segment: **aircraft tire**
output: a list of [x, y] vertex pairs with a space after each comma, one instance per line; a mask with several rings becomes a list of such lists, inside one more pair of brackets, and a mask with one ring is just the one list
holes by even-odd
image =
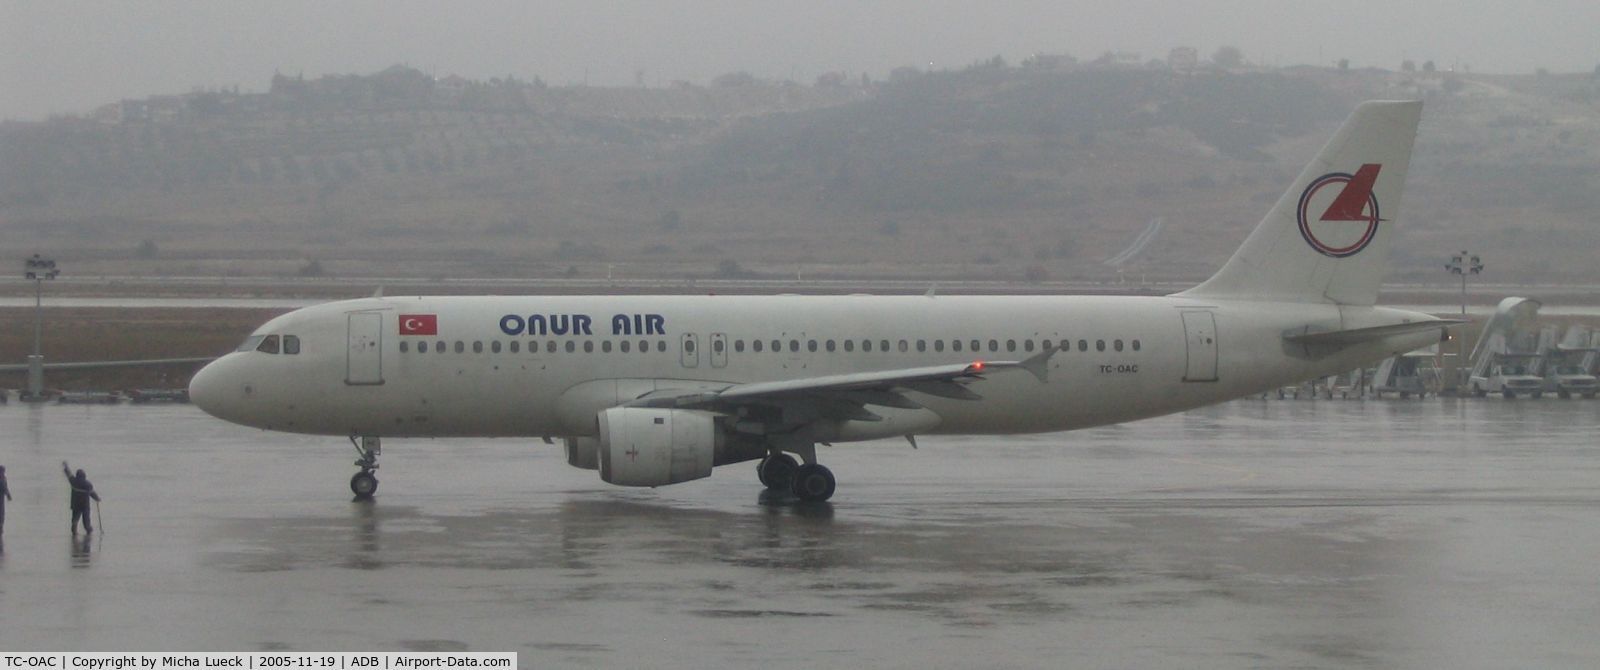
[[372, 499], [378, 487], [378, 481], [374, 475], [369, 471], [362, 471], [353, 475], [350, 481], [350, 488], [358, 500]]
[[792, 488], [794, 495], [803, 502], [820, 502], [828, 500], [836, 490], [836, 482], [835, 478], [829, 469], [819, 464], [808, 464], [801, 466], [794, 471]]
[[782, 453], [769, 455], [758, 463], [758, 477], [763, 485], [769, 489], [781, 491], [791, 489], [799, 464], [792, 456]]
[[1502, 394], [1505, 399], [1513, 399], [1516, 397], [1515, 392], [1509, 389], [1503, 389]]

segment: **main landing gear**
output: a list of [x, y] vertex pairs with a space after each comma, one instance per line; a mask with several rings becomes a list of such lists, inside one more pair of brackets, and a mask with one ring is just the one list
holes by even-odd
[[758, 477], [763, 485], [773, 491], [787, 491], [803, 502], [819, 502], [828, 500], [835, 492], [836, 480], [830, 470], [815, 461], [814, 445], [809, 453], [801, 454], [808, 461], [801, 465], [794, 457], [780, 451], [774, 451], [760, 461], [757, 467]]
[[351, 435], [350, 440], [360, 456], [353, 464], [362, 469], [350, 479], [350, 487], [355, 496], [356, 500], [371, 500], [377, 490], [379, 482], [373, 473], [379, 467], [377, 458], [381, 452], [381, 439], [376, 436], [359, 436]]

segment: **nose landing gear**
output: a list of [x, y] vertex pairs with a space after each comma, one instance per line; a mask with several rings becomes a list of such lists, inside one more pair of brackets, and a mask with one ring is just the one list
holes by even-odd
[[381, 451], [381, 439], [376, 436], [361, 436], [351, 435], [350, 440], [360, 456], [353, 464], [362, 469], [350, 479], [350, 487], [357, 501], [371, 500], [377, 490], [379, 482], [373, 473], [379, 466], [377, 458]]

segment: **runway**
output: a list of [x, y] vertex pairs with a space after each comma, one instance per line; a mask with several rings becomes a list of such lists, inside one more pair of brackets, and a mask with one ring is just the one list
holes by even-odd
[[[1600, 402], [1436, 399], [1423, 401], [1248, 401], [1117, 427], [1013, 438], [920, 438], [918, 451], [894, 440], [824, 448], [820, 456], [840, 478], [832, 504], [801, 506], [761, 496], [750, 464], [724, 467], [708, 480], [652, 490], [612, 488], [536, 440], [386, 440], [376, 503], [351, 503], [347, 486], [355, 453], [343, 439], [263, 433], [213, 420], [190, 406], [0, 406], [0, 454], [15, 500], [8, 504], [0, 564], [0, 649], [88, 651], [455, 650], [520, 652], [522, 667], [1474, 667], [1595, 667], [1600, 664], [1600, 451]], [[61, 460], [85, 469], [103, 497], [103, 527], [88, 543], [71, 540]]]

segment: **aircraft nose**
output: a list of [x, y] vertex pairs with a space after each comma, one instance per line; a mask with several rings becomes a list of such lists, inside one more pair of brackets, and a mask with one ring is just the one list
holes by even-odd
[[210, 362], [200, 369], [191, 379], [188, 390], [191, 403], [213, 416], [227, 420], [224, 374], [222, 360]]

